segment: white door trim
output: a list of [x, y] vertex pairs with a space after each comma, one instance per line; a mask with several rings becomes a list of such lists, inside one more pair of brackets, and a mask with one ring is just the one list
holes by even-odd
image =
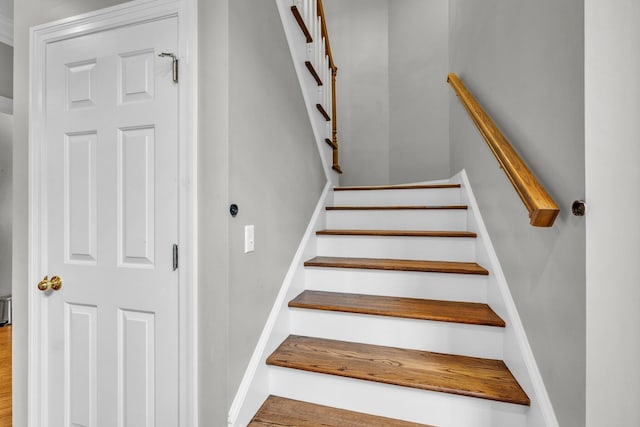
[[45, 185], [47, 163], [42, 144], [45, 122], [44, 100], [46, 47], [49, 43], [114, 28], [173, 16], [178, 18], [179, 32], [180, 83], [179, 98], [179, 221], [180, 261], [179, 277], [180, 287], [179, 352], [180, 366], [179, 395], [180, 427], [196, 427], [198, 423], [198, 361], [197, 246], [197, 103], [197, 0], [137, 0], [112, 7], [34, 27], [30, 31], [29, 155], [29, 248], [28, 271], [28, 427], [47, 427], [48, 423], [45, 416], [47, 409], [41, 402], [46, 402], [42, 395], [47, 389], [44, 385], [47, 373], [44, 365], [43, 323], [46, 318], [42, 297], [35, 285], [47, 270], [45, 253], [47, 230], [41, 214], [47, 205]]

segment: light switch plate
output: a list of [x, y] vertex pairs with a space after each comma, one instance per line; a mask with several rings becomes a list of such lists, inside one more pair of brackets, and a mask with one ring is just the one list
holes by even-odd
[[253, 252], [255, 249], [254, 236], [254, 225], [246, 225], [245, 228], [245, 239], [244, 252], [246, 253]]

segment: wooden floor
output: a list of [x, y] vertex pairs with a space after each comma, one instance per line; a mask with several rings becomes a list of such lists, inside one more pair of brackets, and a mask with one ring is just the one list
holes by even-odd
[[0, 327], [0, 427], [12, 427], [12, 371], [11, 338], [12, 333], [11, 326]]

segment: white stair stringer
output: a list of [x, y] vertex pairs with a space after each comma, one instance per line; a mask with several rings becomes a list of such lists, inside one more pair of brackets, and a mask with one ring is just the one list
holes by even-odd
[[[364, 239], [360, 236], [345, 238], [315, 235], [316, 230], [338, 228], [355, 228], [352, 223], [337, 225], [331, 218], [333, 212], [322, 209], [320, 205], [335, 205], [334, 194], [325, 192], [276, 302], [229, 414], [229, 426], [245, 427], [268, 394], [377, 415], [443, 427], [557, 427], [557, 422], [506, 283], [485, 228], [464, 170], [449, 181], [462, 184], [459, 202], [468, 205], [469, 210], [453, 211], [455, 218], [444, 219], [445, 225], [431, 215], [427, 228], [408, 227], [404, 229], [419, 229], [463, 230], [477, 233], [477, 238], [453, 238], [467, 241], [443, 248], [444, 257], [453, 256], [454, 247], [459, 244], [464, 260], [477, 262], [491, 272], [488, 276], [477, 275], [329, 268], [301, 268], [302, 262], [315, 256], [372, 256], [390, 258], [402, 254], [437, 255], [437, 244], [427, 242], [431, 237], [412, 237], [407, 249], [393, 243], [384, 245], [385, 238]], [[265, 360], [288, 335], [299, 335], [370, 344], [504, 360], [511, 371], [531, 400], [531, 407], [465, 396], [416, 389], [266, 365]], [[287, 303], [305, 289], [325, 291], [487, 303], [506, 323], [506, 328], [293, 308], [288, 308]], [[389, 229], [388, 225], [399, 212], [382, 210], [376, 224], [360, 229]], [[370, 190], [366, 205], [376, 205], [383, 191]], [[416, 211], [415, 216], [428, 215], [429, 211]], [[342, 199], [343, 203], [356, 204], [354, 199]], [[430, 249], [418, 248], [421, 241]], [[359, 211], [365, 218], [369, 212]], [[362, 242], [377, 242], [370, 245]]]
[[460, 183], [464, 189], [461, 202], [469, 206], [469, 231], [476, 232], [478, 236], [477, 245], [477, 262], [485, 266], [491, 273], [487, 278], [487, 293], [488, 303], [492, 308], [506, 323], [504, 342], [504, 361], [527, 394], [531, 401], [527, 422], [528, 427], [544, 426], [549, 427], [559, 427], [558, 422], [527, 337], [498, 258], [483, 220], [466, 171], [462, 170], [451, 179], [451, 183]]

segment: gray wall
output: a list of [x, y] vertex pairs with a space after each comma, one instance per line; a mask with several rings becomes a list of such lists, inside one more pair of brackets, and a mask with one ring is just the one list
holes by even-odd
[[[325, 178], [275, 2], [253, 2], [249, 0], [199, 2], [200, 88], [200, 225], [200, 320], [200, 425], [225, 426], [228, 410], [278, 291], [325, 183]], [[244, 225], [255, 224], [255, 253], [243, 254]], [[232, 219], [227, 212], [230, 203], [239, 204], [239, 215]]]
[[199, 348], [200, 426], [224, 426], [230, 398], [227, 391], [228, 351], [229, 259], [229, 74], [229, 0], [198, 1], [199, 85], [199, 225]]
[[4, 16], [12, 19], [13, 17], [13, 4], [14, 0], [0, 0], [0, 14], [4, 15]]
[[0, 96], [8, 98], [13, 98], [13, 47], [7, 45], [3, 43], [0, 43]]
[[560, 423], [562, 427], [585, 426], [585, 219], [571, 216], [569, 209], [572, 200], [584, 197], [584, 21], [583, 0], [519, 2], [504, 0], [452, 0], [450, 4], [450, 69], [458, 74], [485, 107], [560, 206], [561, 213], [552, 229], [530, 227], [526, 210], [458, 100], [451, 94], [451, 153], [452, 171], [467, 169], [483, 215]]
[[337, 89], [338, 115], [338, 137], [340, 144], [340, 160], [344, 173], [341, 178], [342, 185], [401, 183], [449, 177], [449, 155], [448, 94], [445, 82], [448, 66], [448, 3], [443, 0], [326, 0], [324, 4], [334, 58], [339, 69]]
[[337, 106], [338, 139], [340, 146], [340, 162], [344, 173], [340, 179], [342, 185], [377, 184], [389, 184], [389, 91], [388, 34], [389, 0], [325, 0], [324, 4], [333, 55], [338, 71], [336, 90]]
[[[239, 205], [239, 215], [229, 222], [229, 394], [233, 397], [259, 337], [291, 261], [318, 201], [326, 180], [278, 11], [274, 1], [232, 0], [229, 7], [230, 26], [229, 145], [229, 200]], [[244, 227], [248, 224], [255, 224], [255, 253], [244, 254]]]
[[[200, 425], [225, 426], [227, 412], [290, 263], [326, 181], [275, 2], [256, 2], [249, 0], [199, 1], [200, 86], [199, 90], [200, 138], [199, 157], [200, 315]], [[255, 253], [243, 254], [244, 225], [255, 225]], [[239, 215], [232, 219], [227, 210], [230, 203], [239, 204]]]
[[13, 125], [13, 116], [0, 113], [0, 296], [11, 294], [11, 257], [12, 245], [11, 241], [12, 233], [12, 147]]
[[389, 170], [391, 183], [403, 183], [448, 178], [450, 169], [449, 158], [449, 96], [446, 80], [448, 69], [448, 0], [389, 0]]
[[637, 88], [632, 84], [640, 73], [640, 56], [639, 52], [640, 28], [637, 24], [640, 8], [639, 2], [585, 0], [585, 64], [585, 111], [586, 198], [588, 205], [586, 220], [587, 322], [586, 426], [640, 426], [640, 376], [636, 368], [640, 355], [640, 289], [638, 285], [640, 274], [640, 225], [637, 214], [640, 209], [640, 200], [637, 196], [640, 179], [638, 164], [640, 157], [640, 122], [636, 119], [640, 114], [640, 99]]

